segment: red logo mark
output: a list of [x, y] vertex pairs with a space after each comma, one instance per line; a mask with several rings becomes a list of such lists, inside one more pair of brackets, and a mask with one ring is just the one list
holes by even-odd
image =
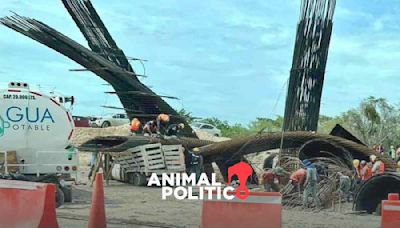
[[252, 167], [248, 164], [244, 162], [240, 162], [228, 168], [228, 184], [232, 183], [231, 182], [231, 179], [233, 175], [237, 175], [239, 182], [239, 186], [236, 190], [236, 197], [242, 200], [246, 199], [247, 198], [249, 194], [249, 190], [246, 185], [247, 179], [252, 176], [252, 171], [253, 173]]

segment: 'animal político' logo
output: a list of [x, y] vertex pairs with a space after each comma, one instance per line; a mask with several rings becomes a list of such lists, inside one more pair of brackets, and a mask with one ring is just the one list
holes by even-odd
[[[234, 193], [236, 189], [236, 198], [240, 200], [245, 200], [249, 194], [249, 190], [246, 185], [248, 177], [251, 177], [253, 171], [251, 166], [244, 162], [240, 162], [228, 168], [228, 186], [223, 186], [222, 183], [216, 181], [216, 173], [211, 173], [211, 182], [206, 173], [201, 173], [197, 179], [195, 173], [188, 174], [186, 173], [162, 173], [160, 178], [157, 173], [152, 173], [147, 184], [149, 186], [157, 186], [162, 187], [161, 192], [161, 197], [164, 201], [168, 197], [172, 196], [179, 200], [187, 199], [192, 200], [201, 200], [206, 199], [210, 200], [214, 197], [219, 200], [233, 200], [235, 197]], [[237, 189], [229, 185], [234, 174], [238, 177], [240, 184]], [[198, 195], [194, 193], [193, 187], [198, 188]], [[216, 192], [215, 196], [212, 195]]]

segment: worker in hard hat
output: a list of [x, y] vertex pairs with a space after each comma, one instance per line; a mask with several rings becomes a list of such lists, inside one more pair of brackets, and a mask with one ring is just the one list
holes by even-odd
[[318, 182], [317, 171], [315, 167], [310, 161], [306, 159], [307, 160], [303, 160], [303, 164], [307, 171], [305, 183], [304, 184], [305, 188], [303, 194], [303, 207], [307, 208], [308, 206], [308, 197], [311, 193], [314, 202], [314, 206], [318, 208], [320, 205], [319, 199], [317, 195], [317, 186]]
[[182, 123], [178, 124], [170, 124], [167, 129], [166, 131], [166, 135], [169, 136], [179, 136], [180, 132], [185, 128], [185, 125]]
[[396, 150], [394, 146], [392, 144], [390, 147], [390, 154], [389, 154], [392, 159], [395, 160], [396, 158]]
[[155, 133], [157, 133], [157, 125], [155, 120], [153, 120], [146, 122], [146, 123], [143, 128], [143, 134], [147, 134], [151, 136]]
[[278, 192], [280, 191], [279, 186], [275, 181], [277, 178], [285, 175], [285, 172], [283, 168], [279, 167], [274, 167], [276, 168], [268, 169], [264, 169], [264, 173], [261, 176], [262, 183], [266, 192]]
[[358, 159], [354, 159], [353, 161], [353, 165], [355, 169], [356, 173], [356, 179], [361, 179], [360, 168], [360, 161]]
[[167, 126], [168, 122], [169, 124], [170, 119], [169, 115], [165, 114], [159, 114], [156, 119], [156, 128], [157, 134], [165, 133]]
[[142, 131], [142, 125], [139, 119], [135, 118], [133, 118], [130, 125], [130, 130], [132, 135], [135, 135]]
[[291, 174], [290, 178], [289, 183], [292, 184], [296, 192], [300, 195], [301, 190], [301, 186], [304, 182], [305, 181], [307, 172], [306, 169], [302, 168], [300, 168]]
[[203, 170], [203, 159], [202, 155], [199, 154], [200, 149], [196, 147], [191, 150], [193, 151], [189, 151], [190, 161], [190, 174], [195, 173], [196, 177], [196, 181], [199, 180], [201, 174]]
[[361, 183], [368, 179], [369, 179], [368, 174], [368, 166], [366, 161], [364, 160], [363, 159], [360, 163], [360, 177]]
[[385, 165], [381, 159], [377, 159], [375, 155], [375, 162], [373, 163], [372, 170], [372, 174], [375, 175], [381, 174], [384, 173], [385, 169]]
[[349, 176], [345, 175], [341, 172], [338, 172], [339, 180], [339, 188], [341, 197], [347, 201], [348, 202], [350, 202], [351, 194], [351, 180]]
[[371, 162], [366, 163], [368, 162], [364, 161], [361, 161], [361, 167], [362, 165], [361, 174], [361, 181], [364, 182], [368, 180], [368, 179], [372, 177], [372, 166], [373, 166]]

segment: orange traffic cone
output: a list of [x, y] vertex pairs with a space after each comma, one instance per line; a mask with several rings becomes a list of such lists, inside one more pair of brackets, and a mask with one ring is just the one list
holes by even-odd
[[88, 228], [106, 228], [107, 226], [106, 222], [105, 207], [104, 195], [103, 180], [103, 173], [97, 173], [96, 175], [95, 184], [92, 197], [92, 204], [89, 217]]
[[48, 228], [46, 227], [58, 228], [59, 226], [57, 222], [56, 215], [56, 198], [55, 194], [57, 186], [53, 184], [47, 184], [46, 191], [46, 197], [44, 205], [43, 215], [39, 224], [38, 228]]

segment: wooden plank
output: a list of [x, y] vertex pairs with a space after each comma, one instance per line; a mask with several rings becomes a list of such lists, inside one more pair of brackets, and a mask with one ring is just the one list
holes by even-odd
[[164, 156], [167, 156], [165, 157], [170, 156], [179, 156], [180, 155], [180, 151], [166, 151], [164, 152]]
[[165, 157], [165, 161], [179, 160], [180, 160], [180, 156], [176, 156], [172, 157]]
[[141, 147], [141, 150], [145, 150], [147, 151], [156, 149], [160, 149], [161, 148], [161, 144], [159, 143], [155, 143], [157, 144], [149, 144], [138, 146]]
[[152, 151], [148, 152], [150, 151], [146, 151], [146, 156], [159, 155], [163, 155], [163, 152], [160, 150], [156, 151]]
[[177, 164], [178, 165], [182, 165], [180, 161], [170, 161], [165, 163], [168, 165], [172, 165]]
[[153, 159], [161, 159], [159, 158], [163, 159], [165, 157], [161, 154], [155, 154], [151, 155], [147, 155], [147, 158], [148, 160]]
[[148, 170], [160, 169], [165, 168], [165, 165], [163, 164], [156, 164], [158, 165], [153, 165], [148, 167], [147, 166]]
[[151, 160], [153, 161], [148, 161], [148, 166], [150, 167], [156, 164], [160, 164], [164, 166], [165, 168], [165, 163], [161, 161], [157, 160]]

